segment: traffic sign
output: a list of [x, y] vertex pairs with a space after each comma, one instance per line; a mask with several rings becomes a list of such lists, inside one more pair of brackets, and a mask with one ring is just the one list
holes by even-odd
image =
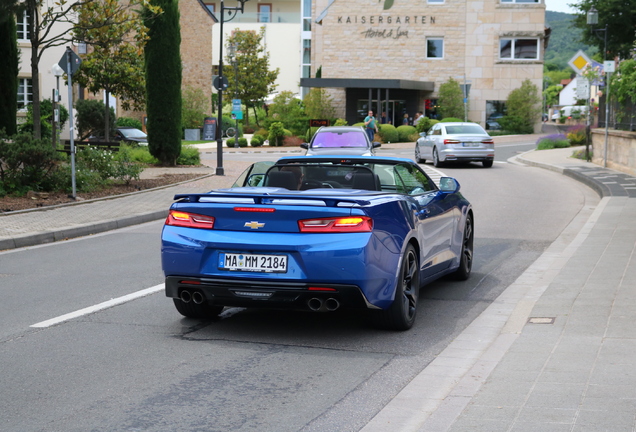
[[610, 60], [608, 61], [604, 61], [604, 71], [607, 73], [611, 73], [615, 72], [615, 62], [614, 60]]
[[216, 90], [221, 91], [225, 91], [229, 85], [229, 83], [226, 77], [222, 77], [221, 81], [221, 77], [217, 75], [217, 76], [214, 77], [213, 81], [213, 85]]
[[70, 57], [70, 75], [74, 74], [78, 69], [81, 63], [80, 57], [68, 47], [60, 60], [58, 64], [63, 70], [67, 75], [69, 72], [69, 67], [68, 69], [69, 61]]
[[592, 64], [592, 60], [580, 49], [575, 56], [568, 62], [569, 66], [576, 71], [579, 75], [587, 64]]

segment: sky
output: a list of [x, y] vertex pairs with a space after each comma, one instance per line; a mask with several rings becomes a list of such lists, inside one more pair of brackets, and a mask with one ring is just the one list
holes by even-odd
[[568, 6], [568, 3], [578, 3], [577, 0], [545, 0], [546, 10], [560, 12], [575, 14], [576, 10]]

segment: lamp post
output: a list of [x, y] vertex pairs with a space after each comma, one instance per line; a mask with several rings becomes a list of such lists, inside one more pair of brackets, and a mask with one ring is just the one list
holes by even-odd
[[[607, 49], [607, 45], [608, 25], [606, 24], [604, 29], [592, 29], [595, 35], [599, 32], [604, 32], [604, 48], [603, 52], [604, 70], [605, 74], [604, 78], [605, 84], [605, 130], [604, 153], [604, 167], [607, 167], [608, 137], [609, 113], [609, 107], [610, 83], [608, 75], [611, 72], [608, 72], [605, 64]], [[592, 5], [587, 14], [587, 24], [593, 26], [598, 25], [598, 12]]]
[[[223, 157], [222, 153], [223, 149], [222, 130], [222, 100], [223, 92], [227, 86], [223, 76], [223, 25], [225, 21], [230, 21], [235, 18], [238, 12], [244, 13], [244, 4], [249, 0], [237, 0], [240, 6], [230, 7], [225, 7], [224, 0], [220, 0], [220, 31], [219, 36], [220, 42], [219, 57], [218, 82], [219, 84], [217, 88], [218, 92], [218, 115], [217, 142], [217, 162], [216, 175], [224, 175], [223, 161]], [[228, 19], [225, 19], [226, 11]]]
[[63, 75], [64, 71], [57, 62], [51, 68], [52, 72], [56, 78], [56, 88], [54, 91], [52, 101], [53, 99], [53, 104], [54, 118], [52, 123], [53, 127], [52, 134], [52, 145], [55, 149], [59, 143], [60, 127], [59, 129], [60, 120], [59, 103], [61, 99], [59, 92], [60, 77]]
[[[228, 48], [228, 56], [232, 65], [233, 65], [235, 72], [235, 99], [239, 99], [238, 96], [238, 61], [236, 56], [237, 52], [237, 44], [231, 44]], [[236, 132], [234, 138], [235, 138], [234, 147], [239, 149], [239, 141], [238, 143], [239, 135], [239, 130], [238, 117], [239, 116], [235, 115], [236, 123]]]

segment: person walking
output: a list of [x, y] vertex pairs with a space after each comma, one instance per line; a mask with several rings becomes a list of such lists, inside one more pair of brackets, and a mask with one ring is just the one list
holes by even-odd
[[377, 123], [375, 118], [373, 115], [373, 111], [369, 110], [371, 111], [368, 111], [368, 116], [364, 118], [365, 130], [366, 132], [370, 142], [373, 142], [375, 133], [378, 131]]

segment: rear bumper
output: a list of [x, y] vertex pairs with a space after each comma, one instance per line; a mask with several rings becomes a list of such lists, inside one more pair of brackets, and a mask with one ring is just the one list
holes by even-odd
[[483, 161], [494, 160], [495, 153], [493, 149], [465, 149], [456, 147], [454, 148], [446, 148], [439, 151], [439, 161], [461, 161], [465, 162], [472, 161]]
[[[310, 300], [318, 299], [322, 304], [331, 299], [337, 300], [339, 306], [352, 309], [379, 309], [369, 303], [358, 286], [342, 284], [313, 284], [301, 282], [266, 281], [261, 280], [206, 278], [168, 276], [165, 280], [165, 288], [166, 296], [172, 298], [181, 298], [182, 292], [186, 291], [191, 295], [195, 292], [202, 294], [205, 301], [216, 305], [242, 307], [256, 307], [313, 310], [309, 305]], [[324, 290], [315, 290], [320, 287]]]

